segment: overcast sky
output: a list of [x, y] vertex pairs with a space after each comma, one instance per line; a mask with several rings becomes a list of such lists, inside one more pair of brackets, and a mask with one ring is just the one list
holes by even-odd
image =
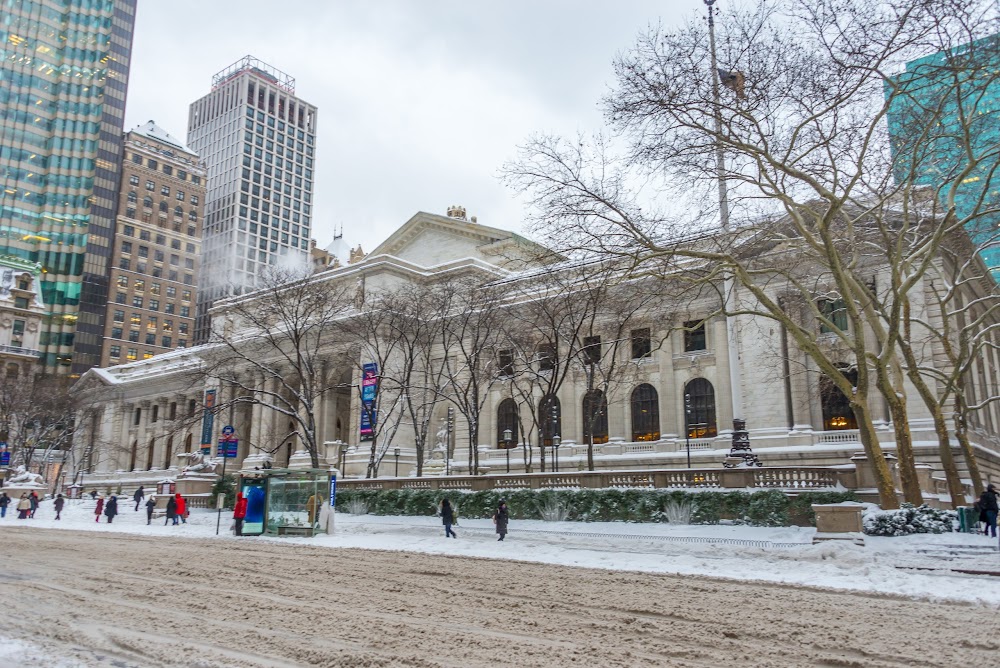
[[127, 105], [126, 130], [152, 119], [176, 137], [185, 140], [188, 104], [209, 92], [212, 75], [249, 53], [296, 78], [296, 95], [319, 107], [313, 235], [323, 247], [331, 241], [335, 226], [343, 225], [346, 239], [370, 251], [418, 210], [443, 213], [450, 204], [463, 204], [482, 224], [520, 230], [524, 207], [498, 182], [498, 170], [532, 132], [549, 131], [571, 135], [600, 128], [598, 101], [612, 81], [612, 59], [651, 23], [674, 24], [684, 16], [703, 11], [702, 0], [633, 0], [601, 1], [509, 0], [491, 3], [453, 0], [294, 0], [141, 0], [138, 7]]

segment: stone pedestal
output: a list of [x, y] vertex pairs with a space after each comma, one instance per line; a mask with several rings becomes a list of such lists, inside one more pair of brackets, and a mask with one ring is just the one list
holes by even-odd
[[815, 514], [817, 531], [813, 539], [813, 543], [817, 543], [832, 540], [847, 540], [859, 545], [864, 545], [862, 514], [863, 508], [862, 504], [844, 503], [842, 504], [813, 504], [812, 508]]
[[307, 451], [299, 450], [294, 452], [289, 459], [288, 468], [291, 469], [307, 469], [312, 468], [312, 459], [310, 454]]
[[0, 492], [5, 492], [11, 498], [12, 502], [8, 508], [8, 512], [12, 509], [16, 509], [16, 505], [22, 494], [26, 494], [30, 496], [31, 492], [35, 492], [40, 500], [45, 497], [47, 487], [43, 484], [35, 484], [29, 483], [21, 485], [16, 484], [0, 488]]

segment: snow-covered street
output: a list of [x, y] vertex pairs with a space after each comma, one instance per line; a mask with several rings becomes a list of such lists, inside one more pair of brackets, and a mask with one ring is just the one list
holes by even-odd
[[218, 539], [214, 512], [195, 511], [186, 525], [164, 527], [162, 519], [150, 525], [124, 501], [113, 525], [94, 522], [93, 501], [69, 503], [59, 522], [45, 501], [34, 520], [0, 519], [7, 626], [0, 630], [0, 667], [38, 665], [66, 668], [81, 666], [463, 666], [652, 665], [803, 665], [928, 666], [988, 665], [999, 648], [1000, 625], [992, 608], [1000, 605], [1000, 578], [949, 572], [951, 568], [1000, 570], [993, 539], [959, 534], [868, 539], [867, 545], [811, 545], [812, 529], [512, 521], [507, 541], [498, 544], [489, 521], [461, 519], [457, 539], [446, 540], [436, 518], [337, 515], [337, 535], [306, 539], [235, 538], [225, 514]]

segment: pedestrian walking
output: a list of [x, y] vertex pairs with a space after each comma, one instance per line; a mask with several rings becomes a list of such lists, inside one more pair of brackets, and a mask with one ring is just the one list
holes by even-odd
[[95, 522], [99, 523], [100, 517], [102, 514], [104, 506], [104, 498], [98, 494], [97, 497], [97, 501], [95, 509]]
[[455, 514], [450, 502], [446, 497], [441, 501], [440, 513], [445, 530], [445, 534], [446, 538], [450, 537], [457, 538], [457, 536], [452, 529], [455, 519]]
[[39, 504], [39, 498], [36, 492], [33, 490], [29, 496], [30, 510], [30, 518], [34, 518], [36, 512]]
[[499, 503], [497, 510], [493, 517], [493, 521], [496, 526], [496, 532], [499, 536], [498, 541], [503, 541], [508, 531], [508, 525], [509, 515], [506, 501], [502, 500]]
[[62, 494], [58, 494], [56, 499], [54, 500], [53, 505], [56, 512], [55, 520], [61, 520], [60, 514], [64, 507], [65, 500]]
[[144, 486], [140, 485], [133, 495], [133, 499], [135, 502], [135, 512], [139, 512], [139, 507], [144, 498], [144, 492], [143, 487]]
[[96, 499], [98, 495], [98, 494], [97, 490], [91, 490], [90, 493], [92, 499]]
[[165, 525], [172, 523], [174, 525], [178, 525], [177, 516], [177, 502], [175, 497], [172, 496], [168, 498], [166, 506], [166, 514]]
[[990, 484], [980, 497], [980, 506], [986, 515], [987, 529], [984, 533], [995, 538], [997, 537], [997, 529], [998, 505], [998, 495], [995, 489], [994, 485]]
[[22, 493], [17, 505], [18, 515], [18, 519], [27, 519], [31, 508], [31, 503], [26, 493]]
[[177, 509], [177, 516], [181, 521], [182, 523], [186, 524], [186, 518], [188, 514], [186, 506], [186, 501], [179, 492], [175, 494]]
[[247, 510], [247, 501], [241, 492], [237, 494], [233, 515], [235, 526], [235, 536], [242, 536], [242, 530]]
[[150, 525], [156, 504], [155, 494], [151, 494], [145, 504], [146, 507], [147, 519], [147, 525]]
[[10, 497], [4, 492], [0, 492], [0, 518], [4, 518], [6, 515], [7, 509], [11, 501]]
[[117, 497], [112, 494], [105, 505], [104, 514], [107, 518], [107, 523], [112, 523], [114, 517], [118, 514], [117, 505]]

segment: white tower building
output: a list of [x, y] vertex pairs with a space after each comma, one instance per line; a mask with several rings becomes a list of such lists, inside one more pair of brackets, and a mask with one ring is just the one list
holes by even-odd
[[213, 76], [211, 93], [190, 105], [187, 144], [203, 158], [208, 172], [202, 263], [197, 301], [194, 343], [207, 341], [211, 325], [208, 311], [217, 299], [253, 287], [262, 270], [269, 265], [308, 266], [313, 201], [317, 116], [317, 108], [295, 96], [295, 79], [249, 55]]

